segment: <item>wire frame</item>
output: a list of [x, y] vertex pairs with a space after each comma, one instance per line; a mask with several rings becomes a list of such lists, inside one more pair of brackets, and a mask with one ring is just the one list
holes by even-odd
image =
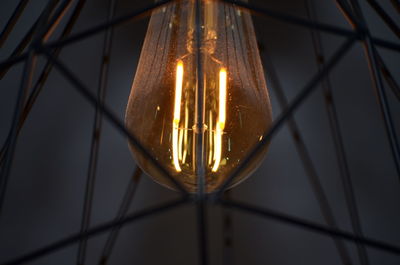
[[[378, 100], [398, 177], [400, 178], [400, 147], [383, 83], [384, 79], [400, 101], [400, 89], [377, 49], [378, 47], [400, 53], [400, 43], [388, 41], [371, 35], [357, 0], [338, 0], [334, 1], [354, 29], [350, 30], [315, 21], [315, 11], [310, 1], [306, 0], [308, 17], [305, 19], [274, 11], [242, 1], [228, 0], [220, 0], [263, 16], [310, 29], [312, 33], [313, 47], [317, 58], [323, 54], [323, 47], [318, 33], [323, 32], [343, 37], [343, 43], [327, 61], [318, 61], [318, 71], [290, 102], [286, 99], [272, 64], [266, 64], [279, 103], [283, 109], [258, 145], [245, 158], [215, 194], [207, 194], [200, 188], [196, 194], [190, 195], [151, 155], [129, 131], [105, 103], [106, 87], [113, 35], [113, 27], [118, 26], [168, 3], [173, 0], [157, 1], [139, 10], [135, 10], [124, 16], [114, 17], [116, 0], [110, 0], [108, 20], [89, 29], [73, 34], [71, 32], [85, 4], [85, 0], [50, 0], [40, 16], [9, 58], [0, 62], [0, 75], [4, 76], [10, 68], [19, 63], [24, 63], [24, 68], [9, 134], [1, 150], [0, 157], [1, 168], [0, 177], [0, 214], [6, 198], [7, 186], [19, 133], [54, 66], [95, 109], [95, 116], [81, 228], [77, 233], [9, 261], [2, 264], [24, 264], [79, 242], [77, 264], [84, 264], [88, 238], [110, 231], [109, 236], [101, 256], [100, 264], [107, 264], [120, 229], [127, 224], [156, 215], [185, 204], [193, 204], [197, 210], [198, 243], [200, 264], [209, 264], [206, 213], [206, 203], [220, 204], [223, 208], [245, 212], [330, 237], [333, 239], [343, 264], [350, 264], [348, 252], [342, 240], [355, 243], [361, 264], [369, 264], [365, 247], [375, 248], [396, 255], [400, 255], [400, 246], [391, 244], [363, 235], [348, 166], [334, 101], [331, 94], [332, 88], [328, 77], [333, 68], [341, 61], [356, 42], [360, 42], [364, 48], [371, 76]], [[226, 191], [232, 181], [260, 149], [269, 142], [282, 126], [287, 123], [293, 137], [312, 186], [317, 196], [321, 212], [328, 225], [323, 225], [285, 214], [232, 199]], [[107, 119], [169, 179], [180, 193], [181, 198], [129, 214], [128, 209], [140, 180], [142, 172], [139, 168], [135, 169], [115, 219], [90, 228], [90, 219], [99, 149], [99, 143], [103, 117]], [[353, 233], [338, 229], [325, 193], [316, 170], [293, 115], [308, 97], [321, 85], [324, 90], [325, 100], [332, 132], [347, 204], [349, 209]], [[101, 32], [105, 32], [99, 84], [96, 94], [92, 93], [71, 71], [58, 57], [61, 48]], [[0, 35], [0, 47], [4, 43], [27, 5], [28, 0], [21, 0]], [[373, 0], [366, 0], [392, 32], [399, 37], [400, 29], [379, 4]], [[231, 252], [231, 217], [228, 212], [224, 217], [225, 253]], [[55, 41], [48, 41], [53, 31], [58, 27], [66, 12], [73, 8], [72, 14], [66, 23], [60, 38]], [[45, 56], [47, 62], [36, 83], [32, 85], [32, 77], [35, 67], [37, 56]], [[392, 1], [395, 8], [399, 9], [398, 1]], [[225, 262], [229, 265], [229, 257]]]

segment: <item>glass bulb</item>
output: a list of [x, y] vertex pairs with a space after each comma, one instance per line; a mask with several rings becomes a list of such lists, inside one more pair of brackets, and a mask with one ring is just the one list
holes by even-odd
[[[231, 5], [213, 0], [179, 0], [157, 9], [152, 13], [126, 110], [126, 126], [168, 171], [191, 192], [197, 191], [198, 177], [204, 175], [206, 183], [206, 191], [211, 192], [218, 188], [229, 176], [232, 171], [262, 138], [272, 121], [270, 102], [256, 41], [255, 34], [250, 14]], [[158, 183], [173, 188], [172, 184], [132, 145], [129, 145], [139, 166]], [[232, 186], [249, 176], [259, 165], [266, 152], [266, 146], [232, 182]]]

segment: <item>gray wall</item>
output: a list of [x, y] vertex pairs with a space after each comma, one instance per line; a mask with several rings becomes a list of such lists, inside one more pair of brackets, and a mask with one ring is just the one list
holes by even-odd
[[[0, 263], [79, 231], [94, 113], [93, 109], [58, 71], [53, 71], [20, 135], [7, 193], [3, 214], [0, 220]], [[361, 45], [357, 44], [331, 74], [336, 101], [362, 225], [365, 235], [400, 246], [400, 187]], [[233, 198], [319, 223], [325, 223], [288, 130], [285, 126], [275, 137], [265, 160], [255, 175], [231, 191]], [[341, 264], [337, 252], [330, 238], [248, 214], [233, 212], [234, 264]], [[109, 264], [198, 264], [195, 212], [194, 206], [184, 206], [167, 213], [129, 225], [122, 230]], [[269, 60], [275, 65], [288, 98], [292, 99], [316, 71], [309, 30], [264, 18], [254, 17], [259, 40], [268, 50], [269, 57], [262, 53], [263, 60]], [[319, 88], [295, 114], [340, 228], [351, 232], [351, 226], [340, 179], [322, 93]], [[102, 136], [93, 211], [92, 226], [107, 221], [115, 215], [135, 165], [128, 149], [127, 140], [106, 120]], [[118, 27], [115, 32], [106, 104], [122, 119], [147, 24], [146, 18]], [[100, 58], [103, 35], [99, 34], [71, 45], [62, 50], [61, 59], [95, 92], [98, 80]], [[0, 143], [5, 140], [10, 124], [23, 65], [17, 65], [0, 83]], [[131, 212], [175, 198], [177, 194], [154, 183], [147, 177], [143, 177], [131, 207]], [[209, 229], [210, 257], [212, 264], [222, 264], [221, 210], [220, 206], [209, 206]], [[46, 1], [31, 1], [24, 15], [0, 53], [1, 60], [7, 56], [41, 11]], [[86, 29], [105, 20], [107, 16], [107, 0], [88, 1], [74, 32]], [[318, 18], [324, 22], [350, 28], [331, 0], [315, 1]], [[297, 16], [306, 17], [303, 1], [260, 1], [252, 2]], [[29, 264], [74, 264], [78, 245], [74, 245]], [[373, 34], [389, 40], [399, 41], [361, 0]], [[87, 264], [96, 264], [106, 238], [105, 234], [89, 240]], [[367, 248], [371, 264], [400, 264], [400, 258], [383, 252]], [[400, 55], [390, 51], [378, 49], [400, 83]], [[0, 4], [0, 29], [4, 25], [19, 1], [2, 0]], [[340, 37], [322, 33], [324, 47], [329, 57], [344, 40]], [[391, 91], [386, 89], [396, 128], [400, 130], [400, 105]], [[145, 1], [120, 0], [117, 11], [119, 15], [144, 5]], [[390, 1], [380, 1], [396, 21], [400, 23], [399, 15], [390, 5]], [[275, 117], [281, 112], [271, 88], [273, 112]], [[359, 264], [354, 243], [348, 246], [354, 264]], [[40, 68], [45, 61], [41, 58], [38, 63]]]

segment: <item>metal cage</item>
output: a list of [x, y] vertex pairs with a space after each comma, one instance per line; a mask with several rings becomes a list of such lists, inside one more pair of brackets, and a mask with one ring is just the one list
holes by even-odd
[[[385, 49], [400, 53], [400, 43], [388, 41], [371, 35], [358, 0], [333, 0], [354, 30], [349, 30], [341, 27], [318, 22], [315, 17], [315, 11], [311, 1], [306, 1], [308, 18], [302, 18], [282, 13], [239, 0], [220, 0], [230, 5], [249, 10], [256, 15], [263, 16], [311, 30], [318, 71], [289, 103], [280, 85], [272, 64], [265, 65], [269, 75], [269, 81], [272, 85], [278, 101], [283, 110], [275, 119], [270, 130], [266, 132], [260, 144], [249, 154], [215, 194], [205, 194], [202, 188], [194, 195], [189, 194], [180, 183], [173, 179], [167, 172], [126, 128], [123, 123], [105, 103], [105, 93], [114, 27], [150, 12], [154, 9], [167, 4], [173, 0], [162, 0], [152, 3], [141, 9], [130, 11], [127, 15], [114, 17], [116, 0], [110, 0], [108, 20], [86, 30], [70, 34], [85, 4], [86, 0], [50, 0], [40, 16], [9, 57], [0, 63], [1, 76], [5, 75], [10, 68], [18, 64], [24, 65], [11, 125], [8, 135], [1, 149], [0, 211], [7, 200], [6, 191], [19, 133], [53, 68], [57, 69], [62, 75], [95, 109], [95, 117], [94, 121], [81, 231], [14, 259], [2, 262], [2, 264], [24, 264], [76, 243], [80, 243], [77, 264], [84, 264], [86, 248], [88, 238], [102, 233], [109, 232], [108, 240], [101, 255], [100, 264], [106, 264], [117, 239], [119, 230], [126, 224], [154, 216], [184, 204], [194, 204], [197, 215], [199, 264], [209, 264], [209, 259], [207, 233], [206, 204], [216, 204], [222, 207], [260, 216], [316, 233], [331, 237], [344, 264], [351, 264], [346, 253], [345, 241], [355, 243], [361, 264], [369, 264], [365, 248], [368, 247], [399, 255], [400, 246], [363, 236], [347, 160], [335, 104], [331, 94], [332, 90], [328, 76], [333, 68], [340, 62], [355, 43], [360, 42], [364, 47], [366, 59], [380, 109], [397, 175], [400, 179], [400, 147], [393, 119], [400, 115], [392, 113], [388, 103], [388, 87], [396, 100], [400, 100], [400, 88], [377, 48]], [[239, 201], [230, 197], [225, 191], [233, 179], [252, 158], [259, 148], [268, 143], [284, 124], [287, 124], [319, 203], [324, 218], [328, 225], [324, 225]], [[96, 226], [90, 226], [90, 218], [99, 148], [99, 142], [103, 116], [109, 121], [156, 165], [174, 183], [182, 198], [128, 214], [128, 208], [135, 193], [142, 171], [137, 167], [127, 189], [117, 215], [114, 219]], [[328, 116], [346, 199], [354, 232], [348, 232], [338, 228], [309, 152], [293, 115], [309, 96], [320, 86], [323, 88]], [[95, 95], [58, 57], [63, 48], [78, 41], [92, 36], [105, 31], [98, 90]], [[343, 43], [328, 60], [324, 60], [323, 47], [319, 33], [331, 34], [343, 38]], [[21, 0], [2, 31], [0, 37], [0, 47], [4, 44], [18, 21], [29, 1]], [[365, 0], [394, 34], [400, 38], [400, 28], [376, 0]], [[37, 83], [31, 83], [37, 56], [44, 56], [47, 61], [40, 73]], [[64, 18], [67, 12], [71, 12], [58, 40], [48, 41], [50, 36]], [[230, 234], [231, 216], [227, 215], [224, 222], [225, 240], [225, 247], [229, 249], [231, 242]], [[400, 13], [400, 3], [396, 0], [390, 2], [396, 10]]]

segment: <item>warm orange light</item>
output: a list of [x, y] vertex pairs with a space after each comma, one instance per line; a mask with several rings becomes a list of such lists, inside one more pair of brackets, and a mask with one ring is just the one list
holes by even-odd
[[[197, 191], [198, 174], [205, 174], [206, 192], [211, 192], [217, 188], [240, 163], [243, 158], [258, 143], [260, 138], [271, 124], [271, 112], [269, 98], [250, 14], [237, 8], [233, 5], [214, 0], [182, 0], [172, 2], [153, 12], [149, 25], [130, 95], [126, 113], [126, 126], [169, 172], [171, 176], [179, 181], [191, 192]], [[131, 147], [139, 166], [156, 181], [168, 187], [174, 188], [161, 174], [135, 147]], [[233, 185], [241, 181], [257, 168], [266, 151], [266, 146], [234, 181]], [[198, 124], [198, 114], [202, 115], [202, 124]], [[196, 10], [196, 1], [200, 1], [200, 10]]]
[[215, 144], [214, 149], [215, 149], [214, 156], [214, 161], [215, 159], [214, 165], [212, 169], [213, 172], [217, 172], [220, 164], [221, 159], [222, 145], [222, 137], [223, 131], [225, 127], [226, 113], [226, 101], [227, 79], [227, 74], [226, 69], [222, 68], [219, 73], [219, 97], [218, 102], [219, 100], [218, 120], [216, 126]]
[[179, 61], [177, 65], [176, 74], [175, 90], [174, 111], [173, 122], [172, 129], [173, 127], [172, 136], [173, 161], [174, 166], [177, 172], [180, 172], [181, 170], [179, 163], [178, 152], [178, 135], [180, 119], [181, 99], [182, 94], [183, 74], [183, 65], [182, 61]]

